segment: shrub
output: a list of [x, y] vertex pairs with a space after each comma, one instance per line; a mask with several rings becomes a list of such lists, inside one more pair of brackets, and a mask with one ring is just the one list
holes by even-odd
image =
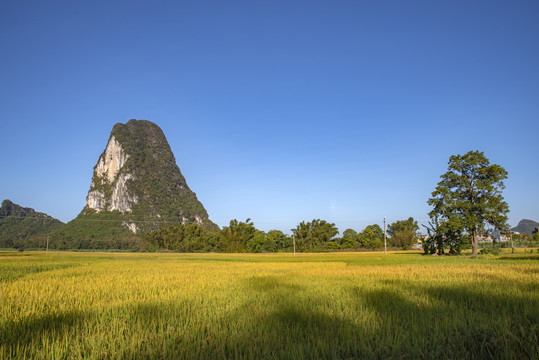
[[501, 248], [497, 247], [492, 247], [490, 248], [484, 248], [480, 250], [479, 254], [491, 254], [497, 256], [501, 254]]

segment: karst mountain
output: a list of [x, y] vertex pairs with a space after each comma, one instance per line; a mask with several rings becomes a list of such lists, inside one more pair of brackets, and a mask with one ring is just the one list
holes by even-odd
[[195, 194], [189, 187], [177, 164], [167, 140], [161, 128], [150, 121], [132, 119], [125, 124], [119, 123], [114, 125], [104, 151], [99, 157], [93, 171], [90, 188], [86, 198], [86, 204], [78, 216], [61, 230], [61, 235], [69, 242], [82, 238], [86, 240], [112, 239], [140, 235], [152, 230], [170, 225], [195, 223], [209, 230], [218, 230], [217, 225], [210, 221], [206, 210]]

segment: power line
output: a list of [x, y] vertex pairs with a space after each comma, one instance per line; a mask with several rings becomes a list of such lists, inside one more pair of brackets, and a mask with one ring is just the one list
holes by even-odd
[[[168, 220], [166, 219], [153, 218], [139, 219], [130, 219], [127, 217], [123, 219], [106, 219], [84, 218], [78, 218], [68, 221], [68, 223], [75, 222], [107, 223], [130, 224], [144, 224], [179, 225], [184, 224], [180, 218]], [[21, 216], [0, 216], [0, 220], [5, 219], [26, 220], [30, 220], [34, 222], [38, 222], [46, 220], [58, 220], [52, 217]], [[375, 219], [370, 219], [368, 220], [328, 220], [328, 222], [336, 224], [376, 224], [380, 222]], [[298, 220], [292, 220], [290, 221], [276, 221], [268, 222], [266, 221], [254, 222], [257, 226], [262, 225], [289, 226], [292, 224], [299, 223]], [[385, 229], [385, 217], [381, 223], [383, 223]], [[229, 219], [228, 220], [220, 222], [228, 223]]]
[[[167, 220], [156, 218], [145, 218], [148, 220], [124, 219], [102, 219], [80, 218], [75, 218], [67, 222], [76, 221], [84, 221], [107, 222], [123, 221], [136, 222], [163, 222], [172, 223], [176, 221], [171, 220]], [[59, 220], [52, 217], [19, 216], [10, 216], [0, 216], [0, 219], [18, 219], [41, 220]], [[336, 223], [376, 223], [379, 219], [370, 219], [366, 220], [327, 220], [325, 221]], [[294, 220], [288, 221], [279, 220], [277, 221], [256, 221], [257, 224], [289, 224], [298, 220]], [[221, 219], [213, 219], [213, 221], [224, 221]], [[232, 218], [228, 218], [226, 221], [232, 220]], [[304, 219], [300, 221], [306, 221]]]

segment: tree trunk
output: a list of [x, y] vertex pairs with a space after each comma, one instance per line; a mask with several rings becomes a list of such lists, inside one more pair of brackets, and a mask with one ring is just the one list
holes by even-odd
[[478, 252], [478, 242], [476, 234], [476, 229], [472, 230], [472, 254], [474, 258], [477, 256]]

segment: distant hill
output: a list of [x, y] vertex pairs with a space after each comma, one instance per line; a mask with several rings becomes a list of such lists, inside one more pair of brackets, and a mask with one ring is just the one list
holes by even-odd
[[38, 212], [31, 208], [26, 208], [16, 204], [7, 199], [2, 202], [0, 209], [0, 248], [27, 247], [44, 247], [46, 239], [45, 236], [65, 225], [60, 221], [44, 213]]
[[539, 228], [539, 223], [528, 219], [522, 219], [518, 224], [518, 225], [510, 230], [515, 231], [521, 233], [526, 233], [531, 235], [535, 228]]
[[155, 124], [149, 121], [132, 119], [125, 124], [119, 123], [114, 125], [104, 152], [99, 157], [95, 166], [85, 205], [80, 214], [54, 235], [54, 247], [59, 248], [128, 248], [142, 235], [163, 226], [167, 227], [176, 224], [197, 224], [208, 230], [219, 230], [218, 226], [210, 220], [204, 207], [190, 188], [180, 170], [163, 131]]

